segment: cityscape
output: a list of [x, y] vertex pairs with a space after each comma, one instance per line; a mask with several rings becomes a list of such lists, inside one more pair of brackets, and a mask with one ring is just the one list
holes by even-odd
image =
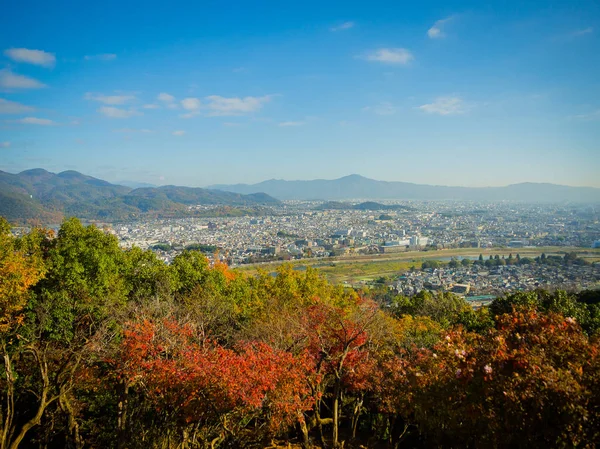
[[[406, 295], [416, 294], [422, 290], [456, 292], [478, 301], [482, 295], [488, 295], [487, 300], [506, 291], [542, 288], [559, 288], [574, 290], [599, 287], [600, 283], [600, 208], [596, 205], [555, 205], [549, 204], [429, 202], [424, 201], [369, 203], [371, 208], [379, 203], [381, 210], [324, 209], [329, 203], [314, 201], [284, 201], [282, 205], [261, 216], [168, 219], [117, 223], [106, 228], [117, 236], [123, 248], [139, 247], [152, 250], [167, 263], [186, 249], [201, 249], [212, 260], [216, 258], [236, 268], [249, 264], [260, 266], [277, 261], [295, 261], [301, 268], [303, 262], [319, 267], [315, 259], [331, 261], [338, 259], [390, 258], [412, 256], [412, 269], [399, 272], [386, 281], [389, 288]], [[525, 256], [525, 263], [511, 264], [522, 253], [534, 257], [563, 255], [571, 251], [583, 254], [582, 265], [564, 264], [540, 265]], [[502, 260], [502, 265], [472, 264], [482, 252]], [[444, 262], [440, 267], [420, 269], [422, 261], [433, 259]], [[463, 263], [452, 266], [450, 253], [457, 248], [462, 250], [455, 259]], [[374, 279], [367, 279], [351, 284], [356, 287], [373, 284]]]

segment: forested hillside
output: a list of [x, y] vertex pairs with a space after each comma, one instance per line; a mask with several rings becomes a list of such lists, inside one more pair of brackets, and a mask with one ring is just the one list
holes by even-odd
[[600, 438], [600, 292], [578, 294], [537, 292], [511, 294], [495, 301], [490, 307], [474, 311], [462, 298], [449, 294], [421, 294], [410, 298], [379, 291], [354, 291], [327, 283], [311, 268], [302, 273], [282, 265], [276, 277], [265, 273], [250, 278], [218, 262], [213, 265], [199, 252], [184, 252], [167, 266], [150, 251], [120, 249], [116, 238], [72, 219], [65, 221], [56, 236], [40, 228], [20, 238], [13, 238], [5, 219], [0, 220], [0, 347], [2, 352], [0, 448], [224, 448], [293, 446], [314, 447], [483, 447], [488, 448], [593, 447]]
[[0, 214], [12, 221], [24, 222], [34, 220], [50, 223], [60, 222], [65, 215], [97, 220], [116, 220], [134, 218], [149, 214], [166, 216], [187, 215], [194, 213], [188, 210], [188, 206], [207, 205], [236, 206], [241, 208], [277, 204], [277, 200], [265, 194], [259, 193], [248, 195], [197, 188], [172, 186], [133, 188], [117, 185], [73, 171], [66, 171], [56, 174], [40, 169], [33, 169], [14, 174], [0, 171]]

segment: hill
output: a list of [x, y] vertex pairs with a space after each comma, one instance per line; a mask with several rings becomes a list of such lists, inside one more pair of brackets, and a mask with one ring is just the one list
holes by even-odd
[[65, 215], [91, 219], [105, 220], [130, 218], [144, 214], [158, 214], [181, 215], [189, 213], [188, 206], [201, 205], [216, 205], [238, 207], [254, 207], [277, 204], [279, 201], [263, 193], [254, 193], [250, 195], [199, 188], [182, 187], [174, 186], [134, 188], [118, 185], [73, 171], [67, 171], [56, 174], [42, 169], [33, 169], [16, 174], [0, 172], [0, 215], [14, 221], [25, 221], [31, 219], [38, 219], [44, 222], [57, 222]]
[[337, 179], [331, 180], [289, 181], [273, 179], [256, 184], [215, 185], [208, 187], [221, 190], [245, 194], [264, 192], [279, 199], [316, 200], [342, 200], [363, 199], [378, 200], [382, 199], [427, 200], [462, 200], [485, 201], [557, 202], [600, 202], [600, 189], [587, 187], [574, 187], [543, 183], [525, 183], [509, 185], [504, 187], [486, 187], [478, 188], [429, 185], [400, 182], [379, 181], [356, 175], [350, 175]]

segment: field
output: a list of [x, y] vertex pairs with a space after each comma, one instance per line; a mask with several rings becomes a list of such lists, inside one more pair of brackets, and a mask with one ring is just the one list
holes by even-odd
[[[547, 255], [556, 254], [564, 254], [568, 252], [576, 252], [579, 256], [591, 262], [600, 261], [600, 249], [565, 247], [531, 247], [527, 248], [487, 248], [483, 249], [475, 248], [467, 248], [427, 251], [410, 251], [399, 253], [375, 255], [355, 255], [316, 259], [305, 259], [289, 262], [297, 269], [301, 270], [308, 266], [318, 269], [328, 280], [334, 283], [345, 283], [353, 285], [370, 281], [383, 276], [396, 275], [409, 270], [413, 266], [420, 268], [421, 263], [425, 260], [437, 260], [448, 261], [453, 257], [460, 258], [477, 258], [481, 253], [485, 259], [492, 255], [507, 256], [511, 253], [514, 257], [517, 253], [522, 257], [537, 257], [543, 253]], [[235, 269], [252, 275], [260, 270], [273, 272], [281, 262], [241, 265]]]

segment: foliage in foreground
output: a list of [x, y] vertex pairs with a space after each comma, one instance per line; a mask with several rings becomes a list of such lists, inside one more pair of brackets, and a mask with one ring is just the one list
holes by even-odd
[[302, 273], [282, 265], [276, 277], [264, 273], [248, 278], [218, 262], [211, 266], [201, 252], [185, 252], [167, 266], [150, 251], [121, 251], [115, 238], [74, 219], [65, 221], [56, 237], [41, 229], [15, 240], [5, 222], [0, 219], [0, 343], [2, 351], [0, 449], [26, 447], [139, 448], [266, 447], [274, 440], [310, 446], [469, 447], [592, 447], [600, 438], [600, 347], [597, 339], [599, 292], [574, 294], [538, 292], [518, 293], [499, 299], [488, 309], [473, 311], [464, 300], [449, 294], [387, 297], [384, 304], [376, 296], [331, 285], [310, 269]]

